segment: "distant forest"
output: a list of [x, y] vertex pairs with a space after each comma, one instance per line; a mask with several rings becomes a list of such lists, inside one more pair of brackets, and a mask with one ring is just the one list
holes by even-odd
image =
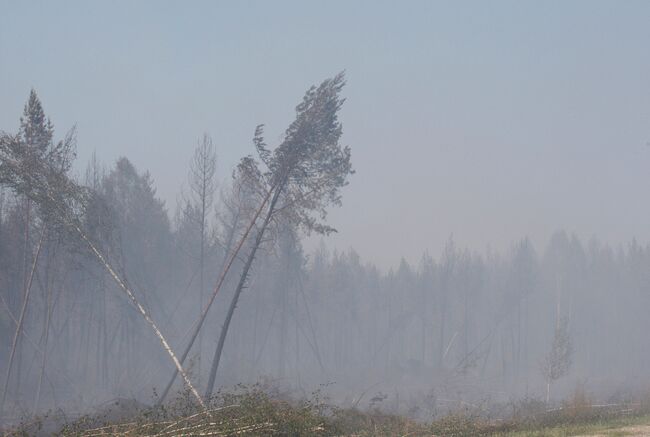
[[[275, 221], [261, 240], [251, 270], [243, 276], [250, 240], [233, 263], [183, 366], [201, 394], [210, 382], [215, 352], [234, 294], [242, 282], [214, 388], [262, 381], [301, 396], [322, 385], [335, 400], [350, 405], [373, 405], [416, 415], [439, 411], [457, 400], [504, 399], [522, 396], [560, 398], [580, 382], [605, 392], [610, 388], [635, 387], [650, 367], [650, 247], [633, 241], [610, 247], [595, 237], [586, 242], [564, 231], [555, 232], [544, 247], [534, 247], [526, 237], [503, 253], [480, 253], [457, 246], [451, 236], [441, 254], [424, 254], [415, 266], [404, 261], [387, 272], [363, 260], [353, 251], [328, 251], [326, 237], [318, 249], [307, 254], [301, 245], [305, 216]], [[4, 184], [0, 196], [0, 374], [6, 411], [37, 411], [66, 405], [79, 410], [119, 396], [148, 401], [162, 393], [175, 368], [153, 333], [104, 267], [68, 230], [49, 224], [47, 213], [35, 201]], [[80, 216], [84, 228], [180, 356], [254, 208], [250, 208], [236, 170], [229, 186], [216, 186], [215, 164], [220, 149], [207, 135], [199, 139], [195, 153], [187, 156], [188, 188], [172, 211], [157, 195], [153, 178], [124, 157], [106, 165], [93, 158], [76, 182], [93, 194]], [[59, 142], [35, 92], [31, 93], [16, 136], [33, 143], [70, 175], [74, 156], [74, 132]], [[333, 231], [315, 222], [307, 222], [323, 234]], [[173, 393], [183, 390], [182, 379], [176, 378]], [[257, 150], [266, 150], [260, 136], [256, 135]]]

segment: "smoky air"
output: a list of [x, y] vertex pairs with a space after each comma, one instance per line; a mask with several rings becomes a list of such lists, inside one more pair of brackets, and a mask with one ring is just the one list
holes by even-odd
[[650, 3], [644, 2], [381, 2], [105, 2], [17, 3], [0, 0], [0, 428], [4, 435], [253, 436], [403, 436], [650, 435], [650, 203], [645, 201], [650, 185], [650, 51]]

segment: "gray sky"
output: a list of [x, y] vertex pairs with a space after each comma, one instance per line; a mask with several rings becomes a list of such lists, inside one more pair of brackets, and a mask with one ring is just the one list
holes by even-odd
[[60, 134], [77, 123], [81, 169], [94, 150], [106, 164], [125, 154], [141, 169], [149, 169], [161, 194], [171, 209], [185, 180], [192, 151], [203, 131], [212, 134], [220, 157], [219, 172], [225, 180], [239, 157], [250, 152], [254, 126], [266, 123], [269, 143], [274, 143], [291, 120], [294, 108], [307, 87], [344, 69], [347, 73], [346, 104], [342, 114], [344, 141], [352, 147], [356, 173], [344, 194], [344, 207], [331, 213], [331, 223], [341, 231], [327, 243], [342, 249], [354, 246], [364, 258], [385, 267], [396, 264], [401, 256], [416, 262], [426, 248], [436, 256], [451, 233], [461, 246], [502, 249], [527, 234], [539, 247], [558, 227], [614, 243], [636, 237], [643, 242], [650, 240], [650, 105], [650, 1], [497, 2], [267, 1], [200, 2], [106, 1], [23, 2], [0, 0], [0, 129], [15, 131], [31, 86], [36, 88]]

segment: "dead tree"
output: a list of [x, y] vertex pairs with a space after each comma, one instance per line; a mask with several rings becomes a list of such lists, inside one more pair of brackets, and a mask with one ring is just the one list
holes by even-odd
[[61, 229], [69, 231], [83, 243], [104, 268], [151, 328], [161, 343], [163, 348], [181, 374], [186, 384], [201, 406], [205, 408], [205, 404], [193, 385], [166, 339], [148, 312], [137, 299], [131, 289], [84, 229], [81, 218], [88, 195], [88, 191], [69, 178], [68, 173], [72, 165], [74, 140], [74, 131], [65, 140], [52, 145], [46, 153], [38, 154], [27, 148], [20, 138], [4, 134], [0, 135], [0, 184], [8, 186], [18, 194], [27, 196], [39, 207], [41, 214], [47, 221]]
[[[205, 256], [207, 232], [207, 225], [208, 215], [213, 203], [215, 190], [216, 162], [216, 155], [211, 137], [207, 134], [205, 134], [195, 150], [190, 167], [189, 180], [193, 207], [198, 211], [198, 223], [200, 237], [199, 258], [199, 317], [202, 312], [205, 288]], [[201, 369], [202, 336], [199, 337], [198, 360], [198, 374], [200, 377]]]

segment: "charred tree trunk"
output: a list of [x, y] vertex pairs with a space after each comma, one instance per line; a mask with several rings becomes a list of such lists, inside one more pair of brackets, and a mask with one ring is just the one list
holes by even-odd
[[216, 376], [227, 334], [231, 321], [241, 293], [246, 283], [250, 269], [254, 260], [257, 251], [262, 242], [263, 237], [272, 217], [281, 192], [281, 188], [276, 191], [270, 204], [268, 212], [258, 232], [241, 274], [239, 282], [236, 288], [223, 325], [213, 360], [207, 385], [205, 395], [206, 398], [211, 397], [213, 390]]

